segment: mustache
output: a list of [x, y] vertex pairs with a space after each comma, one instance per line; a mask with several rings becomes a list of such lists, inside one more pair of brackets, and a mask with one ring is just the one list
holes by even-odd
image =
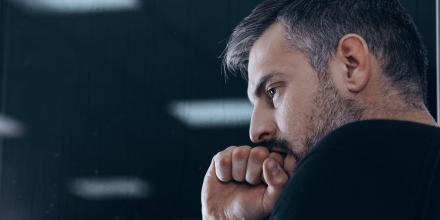
[[282, 139], [273, 139], [265, 141], [264, 141], [258, 144], [266, 147], [270, 150], [268, 151], [274, 151], [279, 152], [285, 154], [292, 154], [296, 161], [299, 161], [302, 157], [299, 153], [295, 152], [294, 152], [292, 147], [286, 140]]
[[261, 143], [260, 144], [267, 147], [270, 150], [277, 149], [288, 152], [289, 151], [291, 151], [290, 146], [290, 145], [286, 140], [280, 139], [271, 139], [273, 140], [268, 140]]

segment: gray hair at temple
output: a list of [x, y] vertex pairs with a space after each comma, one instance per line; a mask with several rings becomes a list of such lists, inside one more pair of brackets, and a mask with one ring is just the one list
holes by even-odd
[[247, 69], [250, 50], [254, 44], [269, 26], [278, 22], [284, 25], [287, 33], [286, 39], [292, 44], [293, 48], [297, 49], [306, 55], [311, 65], [319, 75], [326, 73], [329, 60], [335, 53], [340, 39], [347, 34], [354, 33], [363, 37], [366, 41], [371, 52], [380, 63], [383, 73], [391, 83], [391, 87], [396, 88], [405, 100], [412, 102], [420, 100], [426, 103], [426, 75], [428, 63], [425, 47], [412, 19], [402, 6], [398, 0], [266, 0], [257, 6], [235, 29], [226, 47], [224, 58], [224, 65], [225, 69], [235, 73], [240, 71], [247, 79]]

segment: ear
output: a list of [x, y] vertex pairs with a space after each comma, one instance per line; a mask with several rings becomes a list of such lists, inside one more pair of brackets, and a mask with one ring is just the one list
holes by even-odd
[[343, 66], [346, 71], [343, 71], [343, 76], [340, 76], [344, 84], [349, 91], [354, 93], [358, 93], [362, 91], [367, 85], [370, 79], [372, 72], [371, 59], [367, 43], [362, 37], [356, 34], [348, 34], [341, 38], [338, 45], [336, 53], [336, 57]]

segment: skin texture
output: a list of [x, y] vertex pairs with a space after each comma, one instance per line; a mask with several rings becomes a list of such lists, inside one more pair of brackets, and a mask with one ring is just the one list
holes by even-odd
[[346, 123], [366, 119], [392, 119], [405, 120], [434, 125], [435, 121], [426, 109], [421, 100], [409, 105], [405, 103], [381, 72], [381, 68], [375, 57], [369, 52], [367, 44], [363, 38], [355, 34], [349, 34], [341, 38], [336, 52], [328, 64], [326, 73], [318, 73], [311, 67], [303, 53], [297, 50], [285, 38], [286, 34], [283, 24], [277, 23], [267, 29], [253, 46], [249, 56], [248, 75], [248, 96], [253, 105], [253, 111], [250, 129], [250, 140], [255, 143], [269, 143], [264, 146], [253, 148], [248, 146], [230, 147], [215, 155], [205, 177], [202, 189], [202, 213], [204, 219], [261, 219], [269, 215], [290, 176], [294, 174], [295, 166], [313, 147], [318, 141], [330, 132]]

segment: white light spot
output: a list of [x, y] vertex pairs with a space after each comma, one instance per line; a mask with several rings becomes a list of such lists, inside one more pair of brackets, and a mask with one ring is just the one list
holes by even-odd
[[27, 10], [32, 12], [43, 13], [86, 13], [95, 12], [118, 11], [123, 11], [139, 9], [141, 6], [141, 2], [138, 0], [8, 0], [12, 3], [16, 3], [23, 8]]
[[3, 114], [0, 114], [0, 137], [12, 138], [16, 138], [22, 136], [24, 132], [24, 128], [22, 124], [16, 120], [10, 117]]
[[228, 127], [245, 126], [249, 125], [252, 112], [252, 107], [248, 100], [244, 99], [222, 99], [220, 100], [210, 100], [188, 101], [179, 101], [173, 102], [169, 105], [168, 109], [171, 115], [172, 115], [188, 126], [196, 128], [215, 127]]
[[69, 190], [72, 194], [84, 199], [91, 200], [125, 199], [139, 199], [148, 197], [151, 191], [151, 186], [145, 181], [137, 177], [90, 177], [86, 178], [81, 178], [75, 179], [70, 182], [68, 186]]

